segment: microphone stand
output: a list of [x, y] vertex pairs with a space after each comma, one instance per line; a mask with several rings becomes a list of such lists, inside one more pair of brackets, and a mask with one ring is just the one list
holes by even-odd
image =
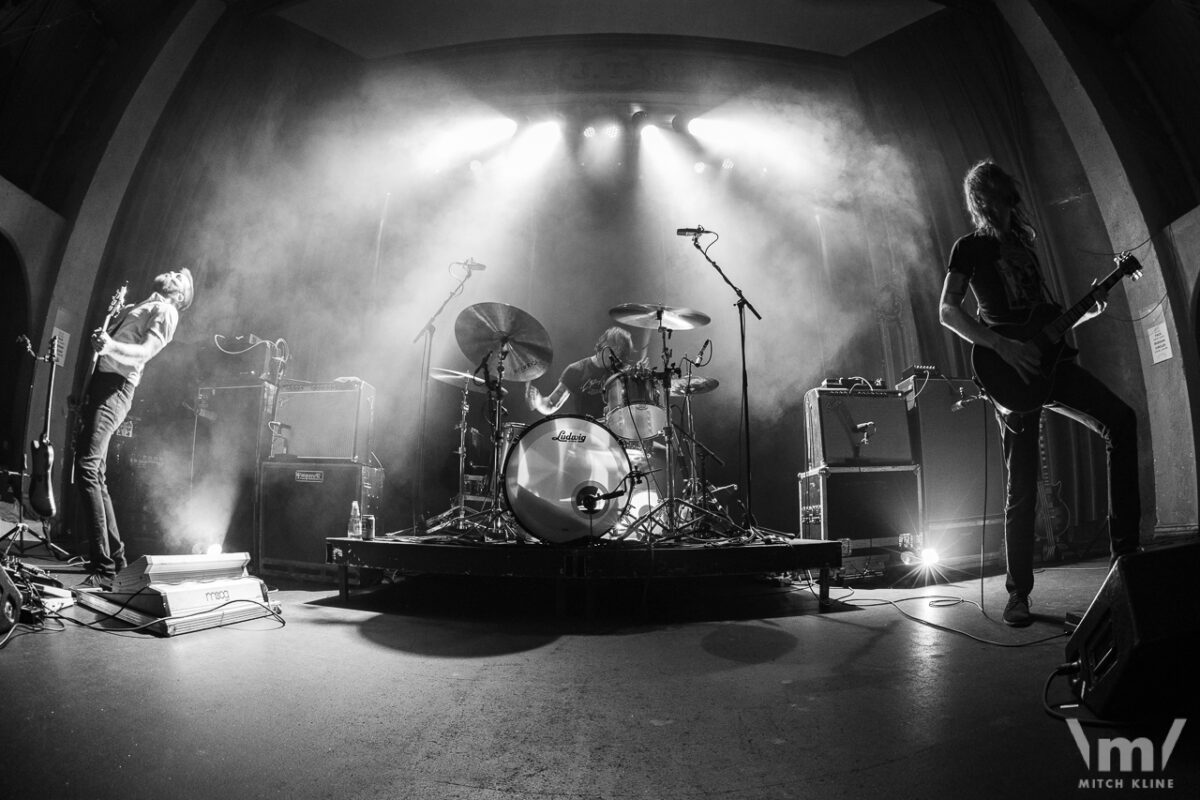
[[758, 526], [753, 512], [751, 451], [748, 384], [748, 375], [746, 363], [746, 318], [745, 313], [747, 308], [761, 321], [762, 317], [740, 288], [732, 283], [720, 267], [699, 244], [699, 232], [692, 236], [692, 245], [717, 272], [738, 297], [736, 305], [738, 309], [741, 362], [741, 395], [743, 436], [745, 451], [745, 527], [752, 530]]
[[414, 338], [413, 343], [424, 339], [422, 351], [420, 374], [420, 399], [418, 421], [418, 450], [416, 462], [417, 468], [416, 478], [413, 482], [413, 533], [420, 534], [425, 532], [423, 480], [426, 443], [426, 429], [429, 383], [433, 338], [436, 332], [435, 321], [451, 300], [461, 294], [467, 281], [475, 271], [468, 269], [460, 281], [452, 290]]

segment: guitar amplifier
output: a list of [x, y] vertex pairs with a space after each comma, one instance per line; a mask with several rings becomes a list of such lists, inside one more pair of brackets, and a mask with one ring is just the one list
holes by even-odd
[[852, 390], [820, 387], [809, 390], [804, 397], [805, 422], [807, 439], [807, 461], [810, 469], [822, 467], [867, 467], [912, 465], [914, 461], [906, 405], [901, 392], [884, 390]]
[[287, 455], [294, 458], [328, 461], [337, 460], [365, 463], [369, 462], [372, 444], [375, 391], [373, 386], [358, 379], [283, 388], [279, 394], [276, 415], [282, 435], [287, 440]]
[[361, 514], [375, 514], [381, 502], [385, 470], [342, 461], [320, 462], [268, 462], [263, 462], [261, 486], [262, 499], [261, 566], [267, 571], [307, 566], [323, 568], [326, 560], [326, 538], [345, 536], [352, 502], [358, 501]]

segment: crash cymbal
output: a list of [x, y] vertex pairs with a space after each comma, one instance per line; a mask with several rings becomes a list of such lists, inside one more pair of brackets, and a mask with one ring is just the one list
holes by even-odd
[[719, 381], [715, 378], [692, 375], [694, 376], [676, 378], [672, 380], [671, 389], [672, 394], [683, 395], [692, 395], [708, 393], [716, 389], [719, 385]]
[[[483, 379], [465, 372], [443, 368], [431, 368], [430, 377], [440, 382], [448, 384], [460, 389], [465, 385], [469, 392], [484, 393], [488, 391], [486, 383]], [[507, 389], [502, 391], [507, 394]]]
[[653, 329], [663, 328], [669, 330], [688, 330], [708, 325], [712, 319], [702, 312], [693, 309], [667, 306], [659, 304], [648, 304], [626, 303], [613, 308], [609, 312], [610, 316], [618, 322], [635, 327]]
[[530, 381], [542, 375], [552, 362], [553, 353], [549, 336], [544, 327], [533, 317], [523, 310], [503, 303], [487, 302], [473, 305], [461, 311], [455, 323], [455, 335], [461, 350], [472, 363], [479, 364], [486, 358], [490, 375], [496, 375], [501, 351], [507, 346], [508, 356], [504, 364], [504, 381]]

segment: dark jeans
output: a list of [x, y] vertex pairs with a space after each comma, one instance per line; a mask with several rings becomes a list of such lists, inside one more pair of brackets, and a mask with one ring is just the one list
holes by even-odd
[[83, 424], [76, 441], [76, 455], [75, 462], [90, 550], [90, 570], [110, 578], [126, 566], [124, 549], [106, 482], [106, 466], [109, 444], [114, 433], [124, 420], [131, 407], [135, 386], [118, 374], [98, 372], [92, 378], [82, 416]]
[[[1073, 362], [1065, 362], [1058, 367], [1050, 397], [1044, 408], [1078, 421], [1103, 438], [1107, 447], [1110, 545], [1113, 558], [1134, 551], [1138, 548], [1141, 511], [1139, 488], [1136, 417], [1132, 409], [1096, 378]], [[1039, 440], [1040, 411], [999, 416], [1003, 449], [1008, 475], [1007, 500], [1005, 512], [1005, 541], [1007, 553], [1007, 572], [1006, 587], [1010, 593], [1028, 595], [1034, 586], [1033, 561], [1035, 546], [1035, 517], [1040, 475]]]

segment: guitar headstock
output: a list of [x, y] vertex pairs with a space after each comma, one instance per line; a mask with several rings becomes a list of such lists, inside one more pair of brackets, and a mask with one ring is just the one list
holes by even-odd
[[1142, 277], [1143, 273], [1143, 268], [1137, 258], [1127, 251], [1117, 254], [1114, 260], [1117, 266], [1122, 270], [1123, 274], [1129, 276], [1135, 281]]
[[128, 282], [125, 282], [117, 289], [112, 298], [106, 313], [109, 317], [119, 311], [125, 304], [128, 291]]
[[49, 351], [47, 354], [46, 360], [59, 366], [63, 366], [65, 355], [65, 344], [57, 333], [52, 336], [49, 346]]

